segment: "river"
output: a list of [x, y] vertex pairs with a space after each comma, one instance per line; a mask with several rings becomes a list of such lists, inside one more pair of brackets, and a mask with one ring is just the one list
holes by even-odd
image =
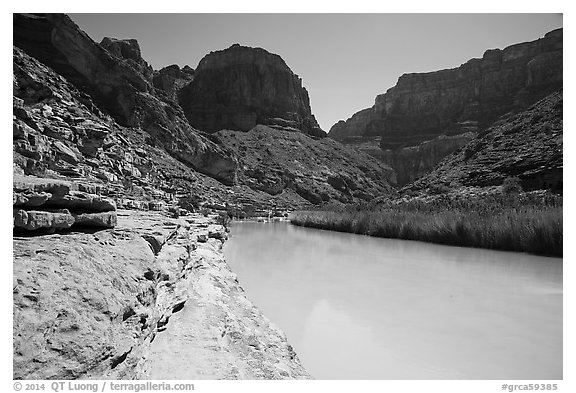
[[445, 246], [420, 242], [378, 238], [298, 227], [285, 223], [232, 222], [231, 237], [224, 247], [225, 257], [250, 299], [278, 326], [285, 332], [305, 368], [318, 379], [562, 379], [562, 270], [562, 259], [533, 256], [527, 254]]

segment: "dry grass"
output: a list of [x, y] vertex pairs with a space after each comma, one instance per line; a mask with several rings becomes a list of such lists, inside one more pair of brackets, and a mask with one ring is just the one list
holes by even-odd
[[381, 237], [423, 241], [450, 245], [514, 251], [553, 256], [562, 256], [563, 235], [562, 197], [540, 193], [538, 194], [504, 195], [493, 195], [474, 198], [443, 195], [431, 201], [425, 201], [416, 199], [409, 201], [387, 201], [359, 206], [328, 208], [324, 210], [294, 212], [291, 217], [292, 224], [316, 228]]

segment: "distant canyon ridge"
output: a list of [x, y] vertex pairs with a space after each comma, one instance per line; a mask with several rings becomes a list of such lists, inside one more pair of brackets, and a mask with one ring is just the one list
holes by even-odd
[[398, 185], [404, 185], [429, 172], [445, 157], [470, 142], [476, 135], [481, 134], [502, 116], [519, 112], [562, 87], [563, 81], [563, 29], [557, 29], [534, 41], [516, 44], [503, 49], [487, 50], [481, 59], [472, 59], [456, 68], [424, 73], [414, 73], [401, 75], [396, 85], [377, 97], [373, 106], [358, 112], [347, 120], [342, 120], [330, 127], [329, 136], [343, 143], [356, 146], [390, 165], [397, 173]]
[[[236, 45], [207, 54], [196, 67], [171, 65], [155, 71], [146, 61], [136, 40], [107, 37], [97, 44], [65, 14], [14, 14], [14, 169], [16, 174], [104, 182], [122, 197], [144, 200], [161, 198], [167, 205], [188, 198], [206, 202], [212, 206], [229, 206], [238, 211], [262, 210], [280, 206], [289, 209], [332, 202], [355, 203], [381, 196], [395, 196], [400, 188], [428, 174], [448, 156], [472, 144], [479, 150], [477, 140], [494, 125], [524, 110], [562, 87], [562, 29], [554, 30], [539, 40], [487, 51], [481, 59], [473, 59], [457, 68], [427, 73], [401, 75], [396, 86], [376, 98], [375, 105], [335, 124], [327, 134], [320, 128], [311, 109], [310, 98], [301, 78], [294, 74], [282, 58], [263, 49]], [[561, 173], [561, 160], [555, 159], [553, 168], [537, 159], [529, 161], [546, 168], [546, 180], [537, 180], [545, 169], [528, 167], [522, 172], [514, 171], [496, 148], [491, 155], [491, 166], [502, 171], [477, 184], [472, 176], [462, 181], [470, 186], [500, 183], [504, 173], [525, 175], [527, 185], [560, 184], [555, 174]], [[525, 131], [526, 139], [512, 141], [526, 158], [540, 143], [535, 134]], [[561, 135], [546, 145], [551, 157], [562, 151]], [[561, 121], [552, 128], [561, 131]], [[507, 155], [518, 153], [508, 149]]]

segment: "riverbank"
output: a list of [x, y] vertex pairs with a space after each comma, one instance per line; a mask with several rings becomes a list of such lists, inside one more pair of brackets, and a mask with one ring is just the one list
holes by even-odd
[[[222, 245], [228, 237], [225, 228], [217, 223], [217, 216], [195, 214], [173, 218], [159, 212], [117, 210], [118, 222], [116, 228], [97, 231], [76, 231], [38, 236], [14, 236], [14, 331], [14, 379], [155, 379], [293, 379], [310, 378], [282, 332], [277, 328], [245, 297], [244, 292], [222, 255]], [[161, 345], [167, 338], [182, 350], [188, 346], [192, 356], [187, 357]], [[190, 323], [178, 325], [182, 315], [187, 315]]]
[[419, 197], [393, 200], [385, 199], [362, 205], [326, 207], [322, 210], [294, 212], [290, 217], [292, 224], [302, 226], [388, 238], [423, 241], [449, 245], [531, 253], [541, 255], [561, 257], [563, 244], [562, 196], [541, 192], [511, 194], [491, 193], [444, 194], [425, 198]]

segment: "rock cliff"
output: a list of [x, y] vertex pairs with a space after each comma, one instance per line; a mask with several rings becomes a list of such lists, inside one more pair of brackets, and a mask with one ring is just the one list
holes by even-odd
[[180, 89], [192, 81], [194, 77], [194, 70], [188, 66], [181, 68], [177, 65], [174, 64], [163, 68], [160, 70], [154, 72], [153, 79], [153, 83], [156, 88], [161, 90], [168, 94], [172, 99], [177, 100], [177, 95]]
[[[386, 155], [385, 161], [398, 171], [400, 184], [419, 175], [419, 171], [406, 170], [403, 164], [396, 166], [397, 157], [414, 154], [411, 152], [398, 152], [402, 148], [416, 146], [425, 141], [429, 141], [441, 135], [451, 136], [471, 132], [482, 132], [501, 116], [509, 112], [517, 113], [556, 90], [562, 87], [563, 29], [557, 29], [534, 41], [513, 45], [502, 50], [498, 49], [486, 51], [481, 59], [473, 59], [456, 68], [426, 73], [403, 74], [396, 85], [383, 94], [376, 97], [374, 106], [354, 114], [350, 119], [336, 123], [330, 130], [330, 137], [346, 142], [346, 138], [361, 136], [369, 137], [380, 136], [380, 148], [396, 152]], [[422, 155], [421, 160], [430, 160]], [[423, 146], [420, 151], [427, 150]]]
[[176, 159], [159, 146], [152, 146], [150, 135], [141, 129], [120, 126], [109, 116], [102, 113], [88, 95], [78, 90], [55, 72], [15, 47], [13, 53], [13, 164], [15, 176], [23, 175], [54, 179], [71, 183], [76, 187], [80, 184], [97, 184], [94, 192], [113, 199], [119, 207], [134, 206], [157, 209], [159, 205], [166, 206], [176, 203], [178, 196], [193, 193], [209, 198], [211, 194], [225, 194], [225, 185], [196, 171]]
[[75, 86], [79, 90], [89, 95], [98, 107], [109, 113], [119, 125], [143, 130], [150, 136], [152, 144], [160, 146], [176, 159], [183, 162], [198, 171], [213, 177], [227, 184], [232, 184], [235, 178], [237, 166], [236, 160], [189, 125], [180, 107], [164, 95], [157, 95], [153, 86], [151, 70], [141, 58], [138, 45], [132, 40], [118, 40], [106, 39], [102, 42], [111, 52], [96, 43], [81, 30], [68, 16], [60, 14], [14, 14], [14, 44], [53, 70]]
[[132, 68], [136, 69], [139, 73], [143, 75], [148, 82], [152, 81], [153, 70], [151, 66], [143, 59], [138, 41], [134, 39], [119, 39], [107, 37], [104, 37], [100, 43], [100, 46], [118, 58], [124, 59], [129, 63]]
[[441, 185], [446, 187], [471, 186], [498, 186], [508, 177], [518, 177], [524, 190], [549, 189], [557, 192], [563, 189], [563, 108], [562, 89], [541, 100], [526, 110], [515, 115], [504, 116], [487, 129], [484, 134], [474, 139], [458, 151], [446, 157], [433, 171], [406, 187], [407, 190], [424, 190]]
[[309, 96], [299, 77], [293, 73], [280, 56], [270, 53], [263, 49], [246, 47], [236, 44], [227, 49], [210, 53], [201, 60], [196, 69], [194, 80], [180, 91], [179, 101], [189, 121], [194, 127], [210, 132], [214, 132], [223, 129], [247, 131], [259, 124], [263, 124], [278, 128], [297, 130], [313, 136], [325, 136], [311, 112]]
[[397, 185], [405, 185], [432, 171], [443, 158], [458, 150], [478, 135], [473, 132], [468, 132], [450, 136], [441, 135], [431, 140], [425, 141], [417, 145], [394, 150], [389, 149], [381, 150], [381, 160], [391, 166], [397, 172]]

